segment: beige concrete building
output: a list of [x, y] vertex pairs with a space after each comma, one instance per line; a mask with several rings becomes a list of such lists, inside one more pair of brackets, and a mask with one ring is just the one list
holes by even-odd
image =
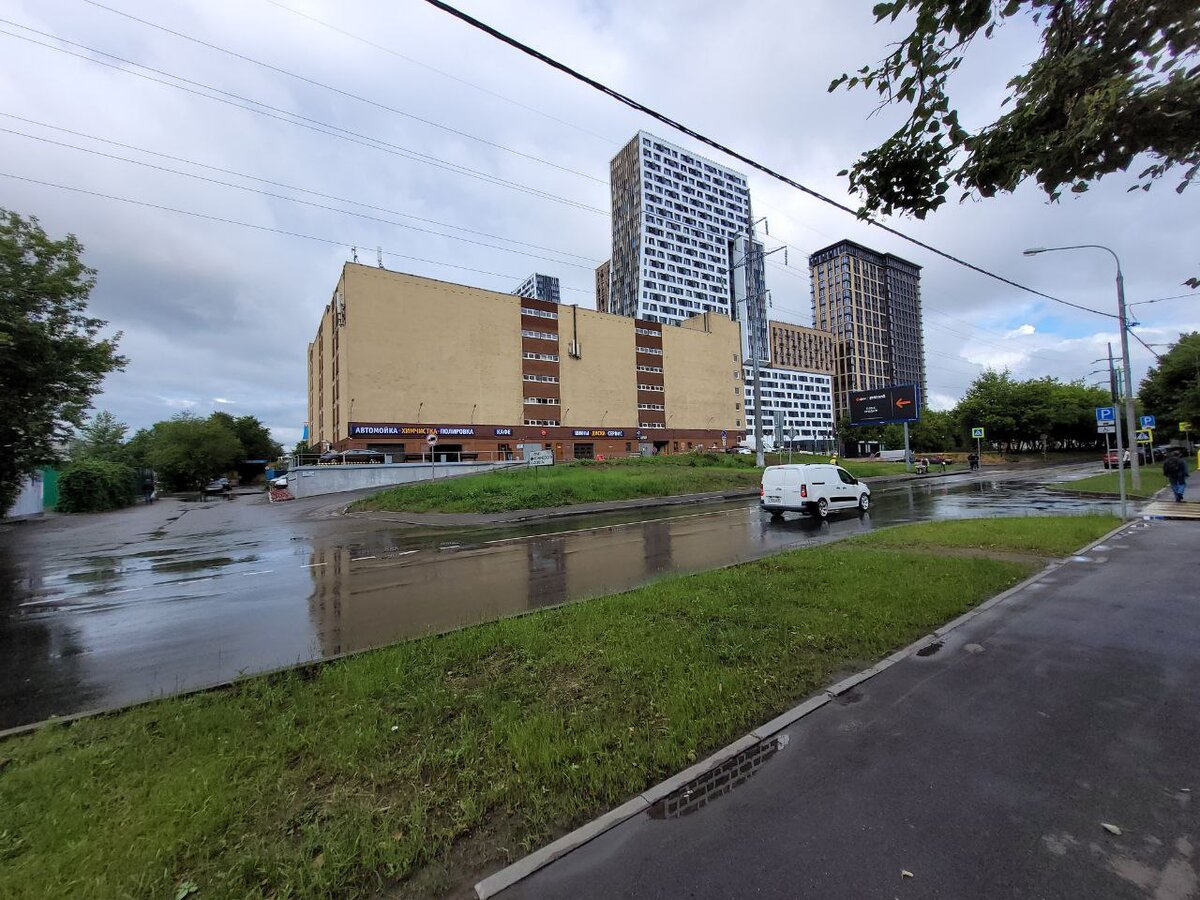
[[832, 374], [835, 369], [834, 342], [832, 335], [825, 331], [771, 319], [769, 323], [770, 345], [770, 359], [772, 367], [813, 373]]
[[340, 449], [376, 449], [399, 461], [427, 453], [426, 435], [437, 434], [439, 454], [519, 454], [532, 443], [562, 459], [631, 454], [646, 446], [658, 452], [685, 452], [699, 445], [734, 446], [744, 433], [739, 325], [724, 316], [702, 314], [676, 327], [419, 277], [357, 264], [346, 264], [308, 351], [308, 410], [311, 445]]

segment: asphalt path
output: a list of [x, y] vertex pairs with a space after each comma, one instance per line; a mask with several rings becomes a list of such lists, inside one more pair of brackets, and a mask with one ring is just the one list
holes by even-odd
[[768, 897], [831, 900], [960, 900], [964, 898], [1117, 898], [1121, 900], [1184, 900], [1200, 896], [1200, 819], [1197, 815], [1200, 657], [1200, 613], [1195, 574], [1200, 525], [1189, 521], [1131, 525], [1116, 538], [1071, 561], [960, 627], [797, 721], [723, 777], [685, 788], [498, 895], [505, 900]]
[[422, 529], [338, 514], [348, 495], [271, 505], [261, 494], [198, 502], [167, 500], [106, 515], [55, 518], [0, 528], [0, 728], [212, 685], [247, 674], [374, 647], [539, 608], [628, 589], [668, 574], [695, 572], [904, 522], [970, 516], [1051, 514], [1113, 509], [1113, 503], [1067, 497], [1035, 486], [1045, 473], [946, 476], [876, 488], [868, 514], [843, 513], [823, 522], [791, 516], [776, 524], [751, 501], [633, 510], [491, 528]]

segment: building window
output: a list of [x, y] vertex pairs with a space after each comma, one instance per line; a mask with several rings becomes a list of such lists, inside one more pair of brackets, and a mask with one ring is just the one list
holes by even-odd
[[525, 307], [521, 307], [521, 314], [536, 317], [555, 320], [559, 318], [557, 312], [552, 312]]
[[559, 405], [559, 398], [543, 397], [524, 397], [524, 404], [545, 405]]
[[664, 351], [660, 348], [656, 348], [637, 346], [636, 351], [640, 353], [662, 356]]
[[522, 337], [558, 341], [558, 334], [554, 333], [544, 332], [527, 329], [522, 329], [521, 332]]

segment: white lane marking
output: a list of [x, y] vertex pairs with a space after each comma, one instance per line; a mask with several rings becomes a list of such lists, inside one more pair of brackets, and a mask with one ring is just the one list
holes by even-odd
[[256, 575], [272, 573], [275, 570], [257, 570], [255, 571], [239, 573], [244, 577]]
[[327, 565], [327, 562], [318, 562], [320, 563], [306, 564], [301, 565], [302, 568], [318, 567]]
[[373, 555], [369, 556], [365, 556], [351, 559], [351, 562], [363, 561], [367, 560], [376, 559], [377, 557]]

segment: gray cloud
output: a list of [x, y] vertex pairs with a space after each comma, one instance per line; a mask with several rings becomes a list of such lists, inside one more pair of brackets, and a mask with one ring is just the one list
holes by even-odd
[[[8, 64], [0, 74], [0, 111], [561, 252], [513, 247], [507, 252], [247, 193], [0, 133], [4, 172], [336, 241], [313, 241], [0, 179], [0, 204], [40, 216], [49, 231], [77, 233], [100, 274], [92, 305], [124, 338], [129, 370], [111, 377], [98, 403], [138, 428], [185, 408], [202, 413], [218, 407], [260, 416], [284, 441], [296, 440], [304, 417], [305, 349], [352, 244], [367, 263], [382, 245], [387, 267], [506, 291], [534, 269], [562, 277], [565, 301], [593, 305], [591, 266], [609, 255], [606, 216], [263, 116], [0, 35]], [[112, 0], [122, 10], [590, 176], [581, 177], [258, 68], [72, 0], [23, 0], [10, 15], [25, 24], [440, 160], [606, 210], [608, 160], [637, 128], [686, 144], [690, 142], [413, 0], [400, 4], [283, 1], [409, 58], [365, 46], [261, 0], [163, 5]], [[867, 10], [832, 1], [745, 7], [713, 2], [521, 2], [465, 5], [490, 22], [840, 200], [848, 200], [836, 172], [896, 126], [898, 110], [871, 116], [875, 100], [864, 93], [825, 93], [830, 78], [881, 55], [899, 27], [875, 27]], [[959, 396], [982, 365], [1009, 365], [1016, 374], [1082, 378], [1116, 333], [1112, 319], [1066, 310], [940, 260], [760, 175], [750, 174], [754, 204], [789, 250], [789, 271], [768, 269], [776, 316], [809, 322], [808, 252], [846, 236], [922, 264], [931, 401], [946, 406]], [[1117, 175], [1081, 197], [1051, 206], [1031, 188], [987, 202], [948, 206], [926, 222], [896, 222], [915, 236], [1060, 297], [1110, 312], [1114, 307], [1111, 264], [1103, 255], [1020, 256], [1027, 244], [1107, 242], [1123, 254], [1130, 300], [1184, 293], [1179, 282], [1198, 270], [1195, 196], [1176, 196], [1166, 184], [1147, 194], [1127, 194], [1128, 180]], [[999, 107], [1005, 79], [1033, 57], [1032, 29], [1013, 26], [960, 72], [961, 106], [982, 121]], [[1200, 305], [1184, 300], [1139, 308], [1147, 341], [1167, 341], [1180, 330], [1200, 329]], [[0, 118], [0, 127], [82, 142]], [[1140, 373], [1151, 357], [1138, 347], [1133, 355]], [[260, 188], [257, 183], [205, 171], [211, 176]], [[178, 164], [102, 147], [174, 168]]]

